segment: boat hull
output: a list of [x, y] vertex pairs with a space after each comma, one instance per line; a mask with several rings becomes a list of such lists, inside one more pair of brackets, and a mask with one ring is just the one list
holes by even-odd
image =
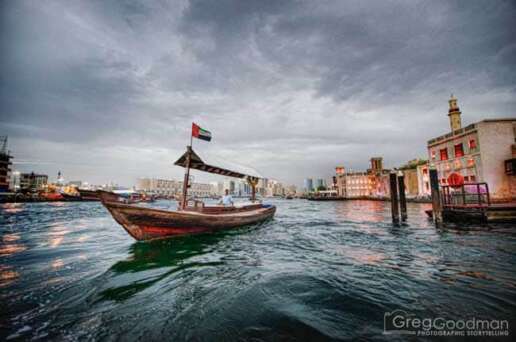
[[93, 190], [89, 190], [77, 188], [77, 191], [80, 195], [81, 200], [86, 201], [100, 201], [99, 193], [97, 191]]
[[231, 210], [208, 214], [194, 211], [169, 211], [113, 202], [109, 202], [101, 201], [108, 210], [116, 221], [136, 240], [148, 240], [164, 238], [174, 236], [196, 234], [234, 228], [257, 223], [272, 218], [276, 209], [274, 206], [253, 206], [253, 209], [247, 210]]

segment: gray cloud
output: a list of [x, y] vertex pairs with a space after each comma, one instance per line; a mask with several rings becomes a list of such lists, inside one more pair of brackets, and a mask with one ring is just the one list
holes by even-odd
[[137, 176], [180, 176], [181, 171], [170, 165], [188, 141], [190, 123], [194, 120], [214, 133], [213, 143], [196, 143], [201, 150], [253, 166], [263, 174], [298, 184], [307, 176], [329, 177], [335, 164], [343, 164], [354, 169], [365, 168], [371, 155], [384, 155], [387, 166], [395, 166], [411, 158], [426, 155], [425, 143], [428, 139], [447, 130], [447, 99], [451, 91], [458, 96], [466, 124], [489, 117], [512, 117], [516, 108], [516, 45], [515, 4], [511, 1], [426, 2], [374, 1], [319, 2], [301, 1], [234, 1], [21, 2], [7, 1], [0, 3], [0, 133], [10, 135], [10, 148], [17, 159], [38, 161], [38, 165], [18, 164], [20, 169], [31, 168], [54, 175], [59, 168], [70, 178], [101, 182], [111, 180], [130, 185]]

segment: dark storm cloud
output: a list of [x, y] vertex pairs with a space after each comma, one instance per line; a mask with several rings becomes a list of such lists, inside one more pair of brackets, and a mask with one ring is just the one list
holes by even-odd
[[[214, 132], [214, 141], [199, 148], [254, 166], [264, 174], [299, 183], [304, 176], [330, 176], [333, 165], [342, 164], [357, 169], [365, 166], [370, 155], [384, 155], [387, 166], [395, 166], [408, 159], [425, 155], [425, 140], [447, 131], [447, 99], [451, 91], [458, 96], [465, 122], [474, 122], [483, 118], [515, 116], [516, 45], [515, 4], [511, 1], [404, 2], [396, 1], [228, 1], [22, 2], [6, 1], [1, 3], [0, 58], [0, 114], [1, 134], [9, 134], [13, 152], [17, 157], [62, 169], [73, 177], [97, 181], [116, 180], [129, 184], [138, 176], [162, 176], [179, 175], [169, 164], [187, 141], [190, 122], [194, 120]], [[95, 172], [95, 166], [103, 167], [103, 173]], [[56, 173], [46, 166], [45, 172]]]

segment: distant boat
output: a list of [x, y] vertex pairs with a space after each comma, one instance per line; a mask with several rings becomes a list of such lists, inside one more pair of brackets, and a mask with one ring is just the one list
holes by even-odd
[[64, 199], [61, 193], [57, 192], [41, 192], [39, 195], [40, 198], [47, 201], [61, 201]]
[[[174, 236], [210, 232], [253, 224], [272, 218], [276, 210], [276, 206], [263, 204], [255, 201], [255, 189], [258, 182], [259, 176], [249, 171], [233, 171], [206, 163], [194, 152], [191, 146], [187, 146], [187, 151], [174, 164], [185, 168], [185, 180], [183, 184], [183, 194], [177, 210], [171, 211], [144, 207], [122, 203], [116, 194], [103, 191], [97, 192], [103, 204], [108, 210], [116, 221], [136, 240], [150, 240]], [[252, 192], [251, 203], [246, 205], [229, 207], [219, 206], [205, 206], [203, 202], [186, 198], [189, 185], [189, 173], [191, 168], [228, 177], [245, 178], [251, 186]]]
[[65, 201], [81, 201], [81, 198], [79, 194], [76, 195], [67, 193], [65, 192], [60, 192], [61, 195]]
[[79, 193], [81, 200], [90, 201], [100, 201], [100, 198], [98, 193], [94, 190], [90, 190], [77, 188], [77, 192]]

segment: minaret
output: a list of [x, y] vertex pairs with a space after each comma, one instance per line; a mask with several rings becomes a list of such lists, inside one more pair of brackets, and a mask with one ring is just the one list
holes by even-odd
[[451, 130], [452, 132], [460, 129], [461, 127], [461, 113], [459, 108], [457, 104], [457, 98], [455, 98], [452, 93], [450, 100], [449, 101], [449, 111], [448, 115], [449, 117]]

